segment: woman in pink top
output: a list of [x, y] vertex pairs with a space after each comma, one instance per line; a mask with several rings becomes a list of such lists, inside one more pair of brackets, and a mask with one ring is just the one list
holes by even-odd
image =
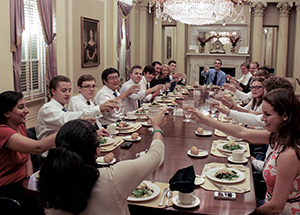
[[[37, 205], [32, 198], [32, 196], [27, 195], [22, 185], [22, 181], [33, 173], [33, 169], [30, 157], [30, 154], [38, 154], [47, 151], [49, 148], [54, 147], [54, 141], [55, 135], [52, 135], [42, 140], [38, 141], [28, 138], [27, 137], [25, 125], [26, 121], [26, 117], [29, 112], [26, 106], [24, 97], [23, 97], [22, 93], [10, 91], [7, 91], [0, 94], [0, 169], [0, 196], [15, 199], [19, 201], [22, 207], [22, 210], [27, 214], [29, 213], [34, 214], [34, 209]], [[1, 214], [4, 211], [0, 211]]]
[[196, 119], [201, 122], [218, 129], [230, 135], [247, 140], [253, 144], [271, 144], [273, 150], [269, 155], [265, 165], [263, 173], [267, 186], [267, 192], [265, 200], [265, 204], [256, 209], [256, 214], [300, 214], [300, 152], [299, 148], [300, 144], [300, 104], [297, 98], [293, 92], [282, 89], [276, 89], [269, 92], [263, 97], [262, 108], [263, 113], [262, 120], [265, 124], [266, 130], [261, 130], [247, 129], [238, 125], [223, 123], [205, 116], [196, 109], [190, 109]]

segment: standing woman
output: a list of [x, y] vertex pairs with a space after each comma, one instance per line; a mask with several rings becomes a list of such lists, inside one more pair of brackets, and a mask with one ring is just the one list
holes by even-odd
[[300, 214], [300, 149], [300, 104], [294, 93], [283, 89], [276, 89], [269, 92], [263, 97], [262, 108], [263, 113], [262, 120], [265, 124], [266, 130], [256, 130], [243, 128], [242, 126], [224, 123], [206, 117], [196, 109], [190, 109], [197, 120], [222, 131], [230, 135], [247, 140], [254, 144], [268, 143], [273, 147], [272, 151], [267, 158], [264, 167], [263, 176], [267, 186], [267, 191], [265, 199], [265, 204], [256, 209], [256, 214]]
[[23, 180], [31, 175], [33, 171], [32, 163], [30, 158], [30, 154], [39, 154], [48, 150], [49, 148], [54, 147], [54, 142], [55, 134], [39, 141], [34, 140], [27, 137], [25, 125], [26, 121], [26, 116], [29, 112], [26, 106], [24, 97], [21, 92], [7, 91], [0, 94], [0, 169], [0, 196], [19, 200], [20, 203], [24, 211], [29, 212], [33, 210], [36, 205], [33, 198], [27, 195], [25, 190], [22, 185]]

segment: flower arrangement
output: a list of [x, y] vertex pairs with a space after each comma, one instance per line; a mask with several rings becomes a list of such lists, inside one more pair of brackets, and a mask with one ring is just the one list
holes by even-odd
[[227, 37], [232, 44], [233, 48], [234, 47], [236, 46], [238, 42], [243, 41], [241, 40], [242, 36], [241, 38], [241, 33], [239, 34], [231, 34], [228, 36]]
[[207, 38], [203, 37], [195, 36], [197, 40], [197, 42], [198, 40], [200, 44], [203, 48], [205, 45], [205, 44], [217, 36], [214, 35], [212, 36], [211, 36]]

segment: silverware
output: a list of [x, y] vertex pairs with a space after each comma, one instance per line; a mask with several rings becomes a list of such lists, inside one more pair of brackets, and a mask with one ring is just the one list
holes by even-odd
[[165, 188], [163, 192], [162, 197], [159, 203], [158, 202], [158, 206], [161, 206], [159, 207], [163, 206], [163, 202], [166, 194], [168, 190], [168, 188]]
[[172, 191], [170, 190], [168, 190], [166, 195], [167, 199], [165, 204], [166, 208], [168, 205], [168, 201], [172, 196]]
[[247, 172], [245, 171], [247, 170], [238, 168], [231, 166], [233, 165], [225, 164], [226, 167], [236, 169], [242, 172]]
[[114, 146], [116, 146], [122, 141], [120, 140], [113, 145]]
[[214, 186], [221, 190], [232, 189], [244, 192], [247, 190], [243, 188], [234, 187], [230, 186], [226, 186], [226, 187], [222, 185], [217, 184], [212, 181], [210, 181]]
[[221, 185], [219, 185], [215, 183], [212, 181], [210, 181], [214, 186], [221, 190], [225, 190], [225, 188]]

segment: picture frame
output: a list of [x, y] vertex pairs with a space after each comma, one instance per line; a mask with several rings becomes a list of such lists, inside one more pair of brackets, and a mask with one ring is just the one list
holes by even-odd
[[172, 38], [169, 36], [167, 36], [167, 59], [170, 59], [172, 56], [171, 57], [172, 53], [171, 55], [172, 49]]
[[98, 20], [88, 18], [84, 17], [81, 17], [81, 62], [82, 68], [89, 67], [98, 67], [100, 64], [100, 21]]
[[240, 46], [238, 53], [239, 54], [248, 54], [248, 51], [249, 47], [243, 47], [245, 46], [241, 47]]

